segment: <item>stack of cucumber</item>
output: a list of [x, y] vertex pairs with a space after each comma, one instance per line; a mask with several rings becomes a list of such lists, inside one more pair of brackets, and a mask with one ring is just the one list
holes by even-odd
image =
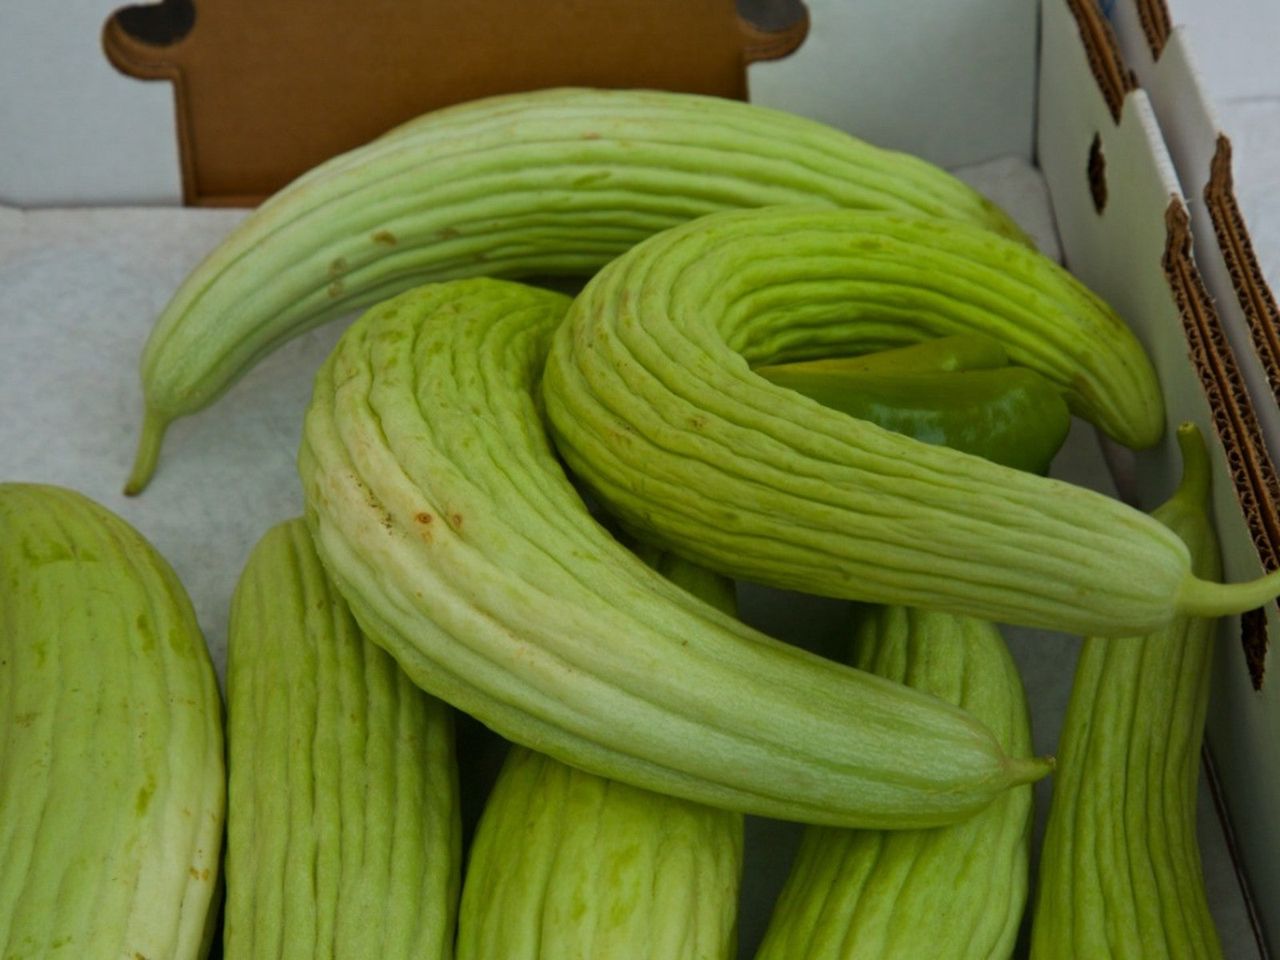
[[[142, 358], [147, 415], [129, 492], [139, 493], [155, 471], [166, 425], [211, 403], [264, 354], [313, 325], [367, 306], [317, 373], [297, 459], [306, 512], [263, 534], [233, 598], [224, 708], [189, 602], [171, 570], [135, 530], [76, 492], [35, 484], [0, 484], [0, 957], [203, 957], [375, 958], [728, 960], [737, 956], [744, 813], [810, 824], [756, 955], [759, 959], [1013, 957], [1025, 921], [1033, 958], [1221, 957], [1201, 875], [1193, 812], [1214, 622], [1280, 595], [1280, 575], [1224, 585], [1208, 514], [1210, 458], [1194, 426], [1177, 426], [1185, 476], [1170, 501], [1150, 515], [1047, 475], [1073, 414], [1132, 448], [1157, 443], [1166, 428], [1159, 383], [1139, 342], [1106, 304], [1033, 248], [1006, 215], [943, 171], [801, 118], [736, 102], [672, 93], [570, 89], [492, 98], [429, 114], [308, 173], [249, 216], [188, 278], [158, 321]], [[997, 623], [1088, 635], [1056, 759], [1032, 756], [1026, 697]], [[735, 617], [734, 580], [854, 601], [844, 660], [826, 658], [761, 634]], [[464, 839], [456, 710], [512, 743], [472, 834]], [[1028, 911], [1032, 784], [1052, 771], [1054, 791], [1033, 908]], [[562, 276], [586, 281], [575, 296], [547, 286]]]

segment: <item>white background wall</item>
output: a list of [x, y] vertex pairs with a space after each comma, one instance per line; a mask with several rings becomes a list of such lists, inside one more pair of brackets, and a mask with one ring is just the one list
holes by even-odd
[[119, 0], [0, 0], [0, 202], [12, 205], [69, 205], [85, 203], [178, 203], [181, 196], [172, 89], [168, 83], [141, 82], [121, 75], [105, 60], [100, 41], [102, 26], [112, 12], [125, 4]]

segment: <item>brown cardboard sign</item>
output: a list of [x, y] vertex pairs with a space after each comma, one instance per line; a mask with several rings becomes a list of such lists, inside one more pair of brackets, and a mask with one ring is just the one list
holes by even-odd
[[770, 31], [740, 19], [733, 0], [542, 0], [472, 0], [462, 5], [430, 0], [317, 0], [267, 4], [245, 0], [166, 0], [158, 4], [128, 7], [114, 12], [104, 25], [103, 46], [108, 59], [122, 72], [138, 78], [168, 80], [174, 84], [185, 203], [192, 205], [252, 205], [323, 160], [360, 145], [396, 125], [435, 108], [488, 95], [564, 85], [661, 88], [746, 99], [746, 64], [784, 56], [797, 48], [807, 34], [807, 17]]

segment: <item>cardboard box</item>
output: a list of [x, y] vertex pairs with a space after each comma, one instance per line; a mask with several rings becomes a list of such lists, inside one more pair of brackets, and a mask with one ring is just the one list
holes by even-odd
[[[1170, 424], [1193, 419], [1210, 439], [1215, 465], [1215, 515], [1225, 546], [1227, 579], [1245, 580], [1274, 567], [1276, 491], [1263, 414], [1249, 402], [1249, 367], [1227, 311], [1219, 317], [1204, 247], [1205, 227], [1164, 138], [1175, 124], [1159, 99], [1157, 78], [1135, 77], [1109, 25], [1088, 0], [974, 0], [928, 9], [886, 1], [811, 0], [806, 40], [790, 58], [740, 66], [751, 99], [825, 120], [882, 145], [906, 149], [953, 168], [1031, 213], [1051, 213], [1035, 233], [1130, 321], [1161, 372]], [[7, 452], [6, 477], [66, 483], [95, 497], [139, 526], [173, 562], [190, 589], [216, 658], [225, 656], [226, 603], [248, 550], [268, 525], [300, 511], [292, 458], [312, 371], [339, 333], [333, 328], [310, 333], [273, 356], [210, 411], [173, 428], [156, 484], [138, 501], [120, 496], [141, 405], [133, 370], [151, 319], [193, 264], [244, 216], [241, 210], [127, 209], [119, 205], [156, 199], [147, 190], [108, 185], [97, 193], [76, 186], [76, 165], [93, 159], [67, 153], [59, 122], [8, 107], [36, 136], [18, 155], [0, 156], [0, 197], [15, 205], [0, 215], [0, 403], [23, 414], [5, 419], [0, 445]], [[1267, 729], [1277, 726], [1273, 687], [1254, 693], [1240, 639], [1243, 625], [1255, 645], [1276, 634], [1275, 604], [1258, 616], [1223, 621], [1210, 734], [1213, 758], [1205, 792], [1220, 778], [1219, 808], [1206, 799], [1202, 836], [1214, 913], [1231, 957], [1261, 956], [1263, 936], [1280, 943], [1280, 824], [1269, 813], [1280, 785], [1279, 755], [1265, 752]], [[1172, 440], [1137, 456], [1102, 443], [1087, 429], [1076, 429], [1055, 471], [1150, 509], [1171, 491], [1179, 464]], [[1024, 631], [1009, 631], [1034, 702], [1037, 749], [1052, 751], [1069, 687], [1076, 640]], [[753, 821], [741, 939], [744, 958], [758, 937], [799, 832], [793, 825]], [[745, 616], [770, 632], [804, 642], [843, 630], [841, 605], [805, 600], [806, 625], [798, 628], [791, 604], [766, 591], [745, 590]], [[177, 146], [144, 158], [166, 183], [186, 177], [188, 202], [205, 196]], [[63, 150], [55, 179], [71, 184], [60, 196], [30, 190], [33, 165]], [[1042, 828], [1048, 783], [1037, 791]], [[250, 196], [230, 186], [222, 200]], [[111, 205], [80, 208], [86, 198]]]

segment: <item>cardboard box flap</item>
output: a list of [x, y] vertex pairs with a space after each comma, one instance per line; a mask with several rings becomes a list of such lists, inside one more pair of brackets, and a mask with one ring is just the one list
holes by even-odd
[[1259, 264], [1246, 221], [1235, 194], [1231, 142], [1222, 129], [1199, 78], [1185, 28], [1175, 25], [1162, 33], [1153, 33], [1152, 17], [1143, 18], [1141, 10], [1164, 4], [1158, 0], [1147, 0], [1143, 7], [1131, 1], [1115, 8], [1117, 34], [1149, 94], [1185, 195], [1203, 201], [1191, 205], [1195, 256], [1218, 309], [1227, 336], [1237, 355], [1272, 457], [1280, 456], [1280, 315], [1273, 292]]
[[380, 0], [359, 5], [348, 0], [315, 0], [301, 18], [294, 7], [230, 0], [193, 7], [190, 0], [167, 0], [159, 4], [118, 9], [105, 23], [102, 40], [107, 58], [122, 72], [138, 78], [173, 82], [185, 203], [251, 206], [315, 165], [431, 109], [493, 94], [564, 85], [608, 87], [648, 86], [746, 99], [746, 64], [761, 59], [785, 56], [804, 41], [808, 17], [768, 30], [743, 21], [732, 0], [571, 3], [566, 0], [532, 5], [516, 0], [483, 0], [467, 5], [464, 16], [451, 6]]

